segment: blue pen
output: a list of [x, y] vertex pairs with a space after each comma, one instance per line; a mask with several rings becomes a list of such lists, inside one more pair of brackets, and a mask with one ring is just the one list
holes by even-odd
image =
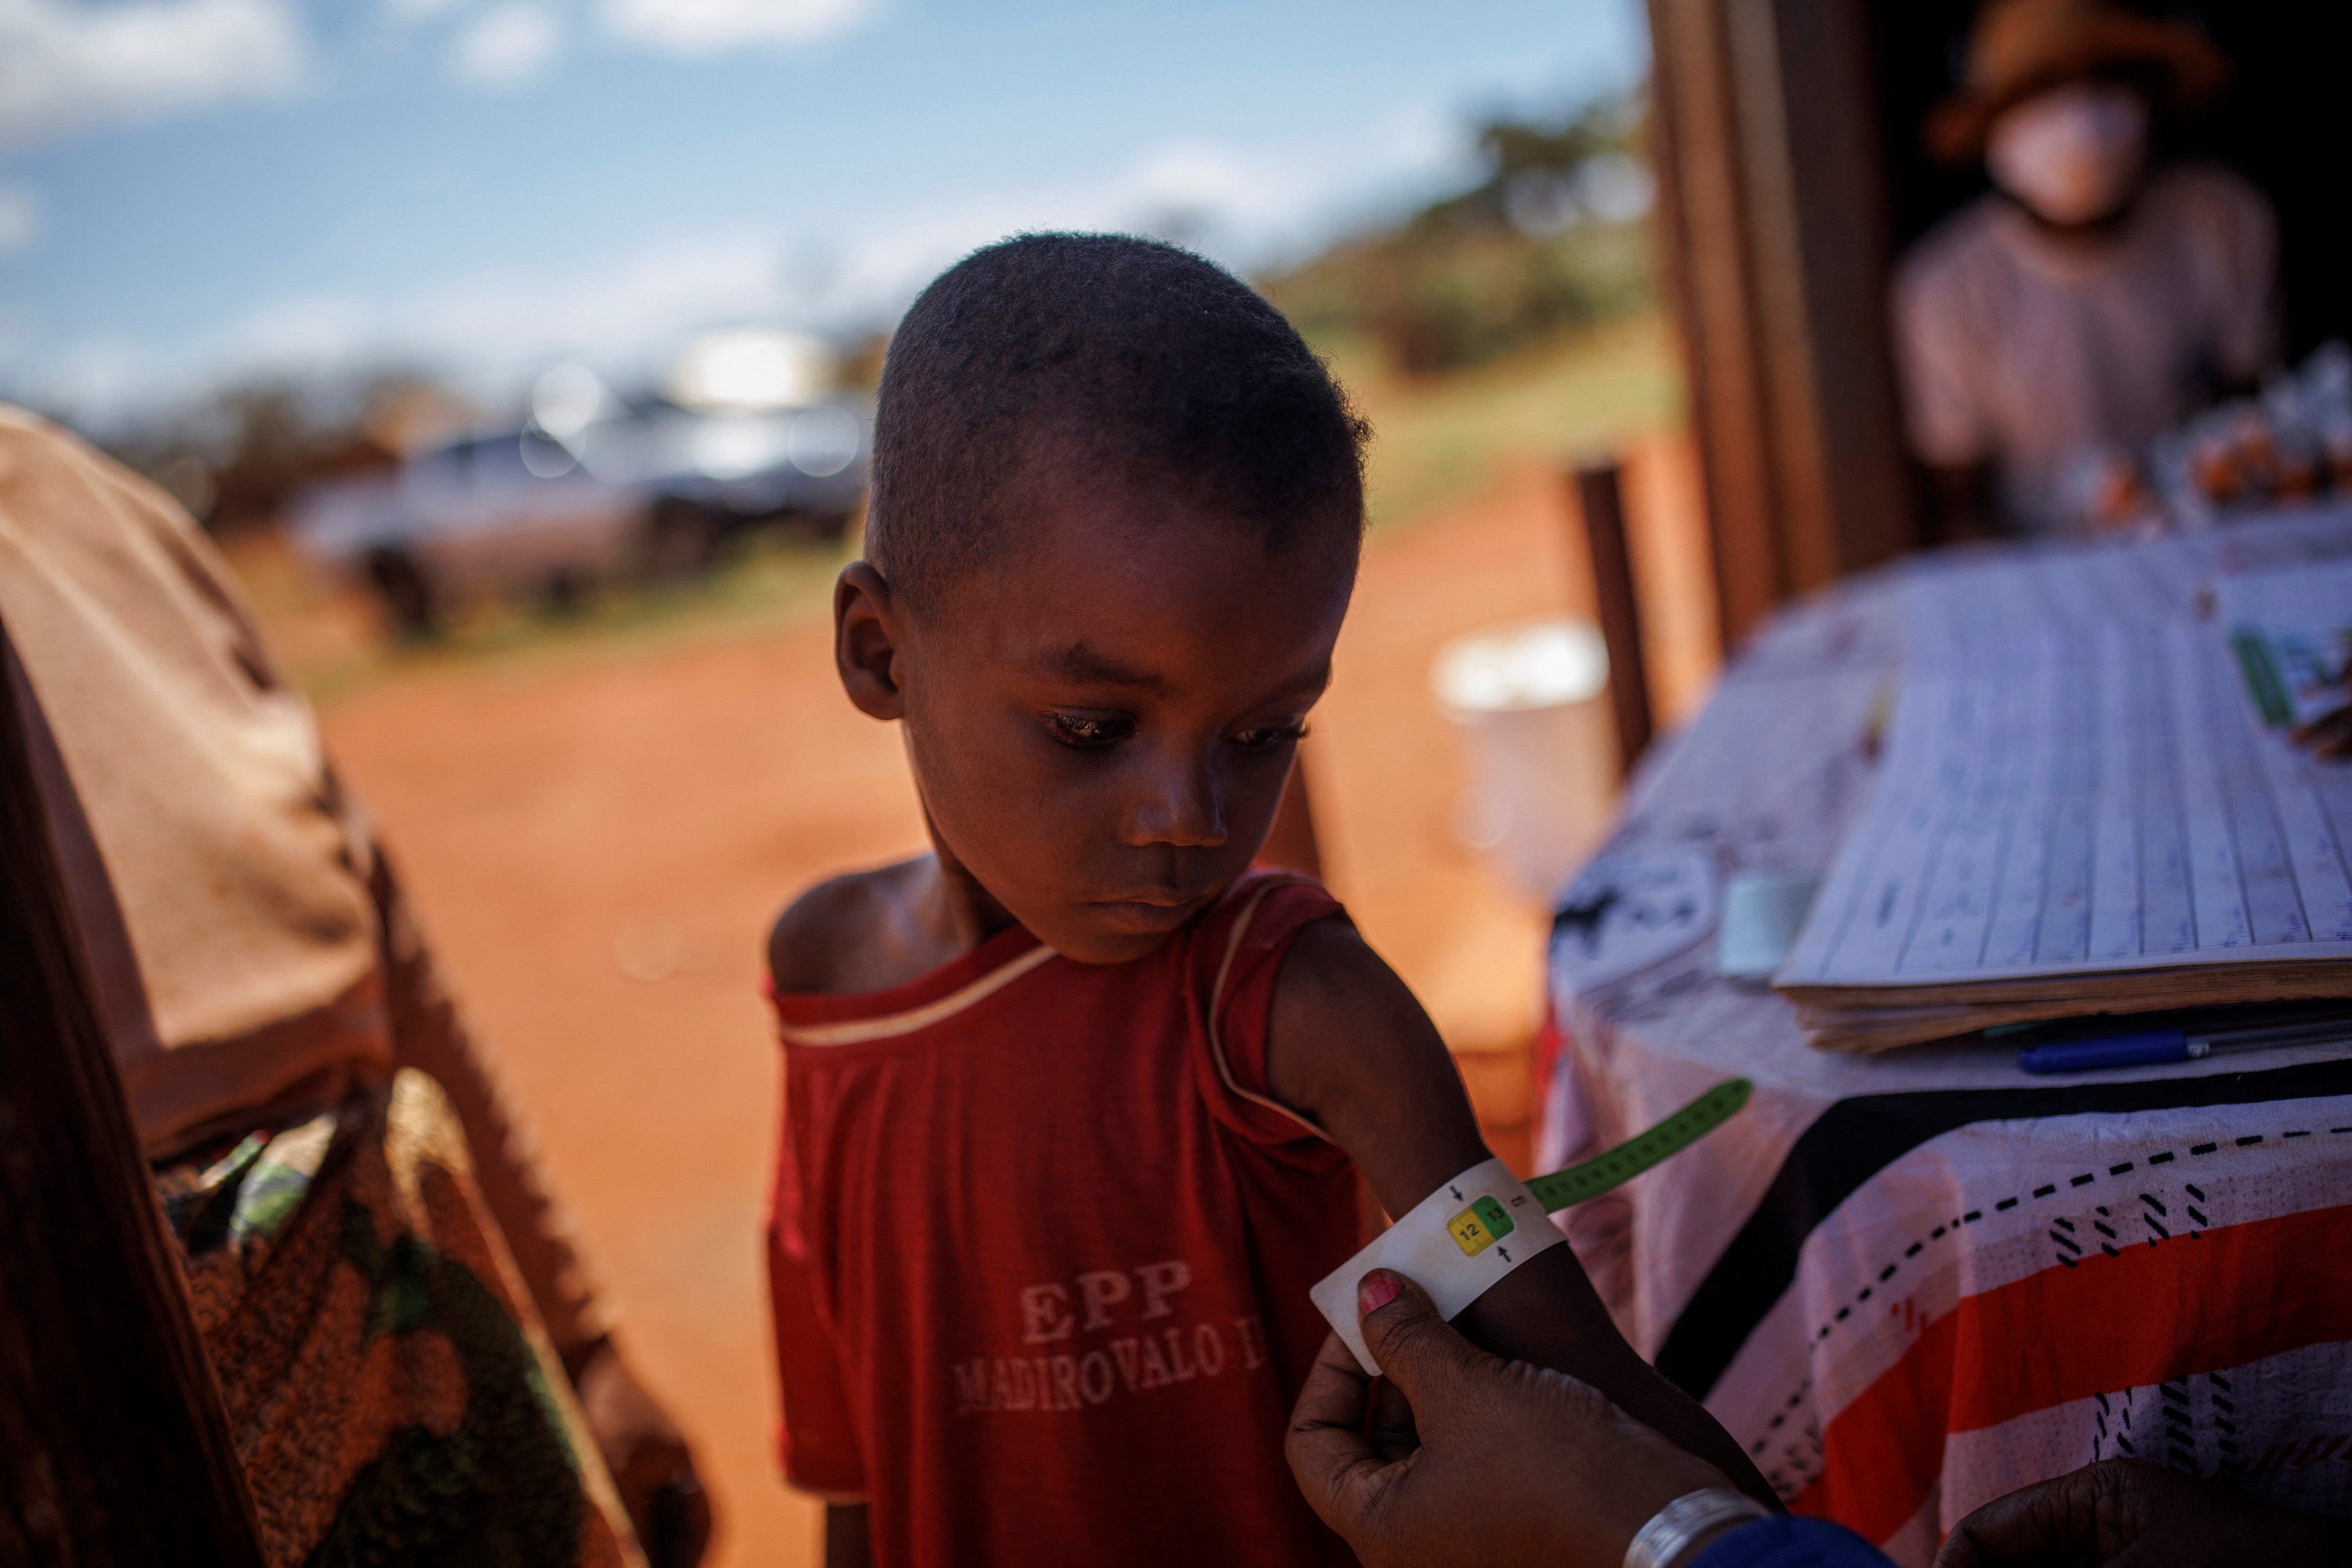
[[2224, 1030], [2193, 1032], [2179, 1029], [2150, 1030], [2051, 1042], [2021, 1049], [2019, 1067], [2032, 1073], [2078, 1072], [2152, 1064], [2173, 1063], [2200, 1059], [2214, 1051], [2316, 1044], [2352, 1043], [2352, 1019], [2332, 1019]]

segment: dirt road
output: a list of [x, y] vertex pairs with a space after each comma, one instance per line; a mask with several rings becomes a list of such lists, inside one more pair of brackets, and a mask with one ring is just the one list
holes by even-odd
[[[436, 668], [380, 682], [323, 714], [330, 747], [377, 815], [455, 985], [536, 1134], [552, 1186], [570, 1202], [602, 1279], [622, 1307], [629, 1348], [697, 1435], [724, 1523], [718, 1564], [815, 1563], [818, 1510], [780, 1488], [771, 1456], [776, 1406], [764, 1322], [760, 1226], [775, 1125], [776, 1051], [757, 991], [761, 935], [782, 901], [821, 873], [915, 852], [921, 832], [895, 734], [852, 711], [834, 682], [825, 623], [812, 612], [761, 630], [625, 657], [593, 652], [511, 666]], [[1367, 934], [1419, 990], [1456, 1050], [1499, 1146], [1524, 1157], [1525, 1039], [1538, 1007], [1542, 912], [1515, 899], [1452, 834], [1455, 745], [1427, 692], [1429, 656], [1444, 638], [1477, 626], [1590, 605], [1564, 490], [1539, 465], [1508, 471], [1487, 500], [1375, 537], [1308, 757], [1328, 876]], [[1687, 453], [1656, 442], [1636, 452], [1630, 496], [1654, 683], [1668, 715], [1686, 709], [1714, 668], [1709, 599]]]

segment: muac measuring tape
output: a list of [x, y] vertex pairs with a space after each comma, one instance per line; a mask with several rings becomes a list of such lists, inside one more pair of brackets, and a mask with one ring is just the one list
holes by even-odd
[[1746, 1105], [1753, 1088], [1746, 1079], [1732, 1079], [1717, 1084], [1652, 1127], [1593, 1158], [1522, 1184], [1500, 1160], [1488, 1159], [1447, 1181], [1311, 1291], [1312, 1299], [1368, 1373], [1379, 1370], [1361, 1338], [1356, 1310], [1356, 1284], [1369, 1270], [1385, 1266], [1421, 1283], [1444, 1318], [1450, 1320], [1515, 1269], [1567, 1239], [1542, 1216], [1605, 1193], [1685, 1149]]

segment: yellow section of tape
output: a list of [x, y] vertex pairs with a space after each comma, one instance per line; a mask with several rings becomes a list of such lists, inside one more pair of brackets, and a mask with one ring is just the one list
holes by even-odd
[[1447, 1229], [1465, 1256], [1475, 1257], [1499, 1238], [1508, 1234], [1516, 1228], [1507, 1211], [1492, 1196], [1482, 1197], [1453, 1217], [1447, 1223]]

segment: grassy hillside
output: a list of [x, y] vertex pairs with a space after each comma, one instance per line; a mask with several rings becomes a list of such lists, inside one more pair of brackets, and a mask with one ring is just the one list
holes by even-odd
[[1333, 367], [1376, 432], [1369, 467], [1369, 507], [1375, 528], [1390, 528], [1482, 492], [1501, 459], [1523, 454], [1563, 458], [1622, 444], [1633, 434], [1675, 424], [1683, 419], [1683, 381], [1669, 327], [1656, 314], [1646, 312], [1577, 329], [1497, 361], [1434, 380], [1402, 376], [1361, 347], [1338, 346], [1328, 354]]

